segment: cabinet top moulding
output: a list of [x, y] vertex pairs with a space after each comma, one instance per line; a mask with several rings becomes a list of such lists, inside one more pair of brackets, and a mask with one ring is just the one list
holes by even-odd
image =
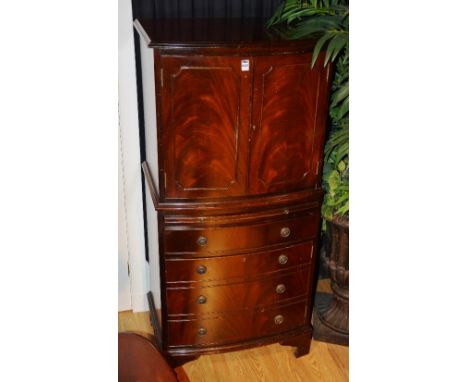
[[272, 209], [277, 208], [286, 208], [286, 206], [307, 205], [308, 208], [314, 208], [319, 207], [322, 202], [324, 192], [320, 189], [310, 190], [303, 190], [281, 194], [249, 196], [235, 198], [215, 200], [207, 200], [203, 201], [197, 200], [192, 200], [161, 202], [147, 163], [145, 160], [142, 164], [143, 173], [150, 191], [151, 198], [153, 202], [154, 209], [160, 211], [169, 211], [175, 214], [190, 214], [202, 212], [206, 215], [215, 215], [220, 212], [225, 213], [240, 213], [247, 210], [253, 211], [267, 207]]
[[278, 32], [272, 29], [268, 30], [265, 27], [266, 19], [169, 19], [141, 20], [135, 19], [134, 24], [139, 33], [144, 39], [149, 48], [156, 48], [166, 54], [204, 54], [208, 55], [212, 53], [218, 55], [225, 53], [232, 55], [235, 51], [239, 54], [285, 54], [309, 52], [313, 50], [317, 39], [288, 40], [282, 39]]

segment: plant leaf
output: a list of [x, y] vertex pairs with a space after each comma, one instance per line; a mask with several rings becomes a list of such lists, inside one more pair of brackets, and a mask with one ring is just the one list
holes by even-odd
[[327, 32], [318, 40], [316, 44], [313, 52], [312, 59], [311, 67], [313, 67], [319, 55], [323, 45], [324, 45], [326, 41], [333, 37], [333, 33], [329, 32]]
[[335, 30], [333, 38], [329, 41], [325, 58], [324, 63], [324, 67], [330, 61], [328, 60], [334, 61], [337, 55], [341, 52], [348, 41], [348, 38], [346, 34], [340, 31], [336, 31]]
[[349, 96], [349, 83], [347, 80], [347, 82], [340, 86], [340, 88], [335, 91], [332, 95], [331, 98], [332, 100], [331, 105], [332, 107], [336, 105], [347, 97]]

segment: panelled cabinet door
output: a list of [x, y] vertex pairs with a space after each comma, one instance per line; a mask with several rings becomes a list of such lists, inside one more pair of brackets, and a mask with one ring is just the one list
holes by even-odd
[[323, 146], [327, 120], [328, 86], [329, 67], [323, 68], [323, 55], [311, 70], [311, 53], [298, 55], [272, 56], [258, 56], [255, 61], [250, 163], [250, 194], [281, 192], [287, 192], [314, 187], [320, 182], [321, 160], [320, 154]]
[[251, 58], [245, 57], [192, 56], [192, 57], [161, 56], [160, 88], [162, 102], [163, 122], [162, 131], [164, 148], [164, 170], [165, 198], [213, 198], [240, 195], [246, 193], [247, 173], [249, 115], [251, 72], [241, 68], [242, 60], [248, 59], [251, 67]]

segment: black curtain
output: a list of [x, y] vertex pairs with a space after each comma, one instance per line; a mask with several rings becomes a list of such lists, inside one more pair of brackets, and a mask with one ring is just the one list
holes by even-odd
[[132, 0], [134, 18], [150, 18], [154, 19], [161, 18], [259, 18], [269, 18], [282, 0]]
[[[271, 17], [278, 6], [284, 0], [132, 0], [133, 19], [188, 18], [258, 18], [267, 19]], [[139, 118], [140, 144], [140, 150], [141, 162], [146, 159], [145, 149], [144, 126], [144, 120], [142, 96], [139, 36], [134, 30], [137, 85], [138, 108]], [[146, 200], [145, 196], [146, 192], [144, 177], [142, 172], [143, 203], [144, 211], [145, 243], [148, 239], [146, 209], [154, 206], [146, 206]], [[147, 245], [146, 247], [146, 260], [149, 261]]]

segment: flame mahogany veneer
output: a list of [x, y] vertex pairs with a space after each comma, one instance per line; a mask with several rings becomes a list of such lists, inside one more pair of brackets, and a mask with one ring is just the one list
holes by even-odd
[[264, 20], [167, 20], [149, 21], [135, 20], [135, 27], [140, 35], [146, 154], [143, 170], [147, 186], [146, 201], [151, 290], [148, 294], [152, 322], [160, 349], [175, 366], [207, 353], [234, 350], [276, 342], [296, 347], [296, 357], [308, 353], [312, 334], [311, 313], [316, 282], [317, 242], [320, 228], [321, 174], [330, 85], [330, 65], [324, 67], [322, 54], [314, 68], [309, 67], [315, 40], [283, 41], [275, 33], [264, 31]]

